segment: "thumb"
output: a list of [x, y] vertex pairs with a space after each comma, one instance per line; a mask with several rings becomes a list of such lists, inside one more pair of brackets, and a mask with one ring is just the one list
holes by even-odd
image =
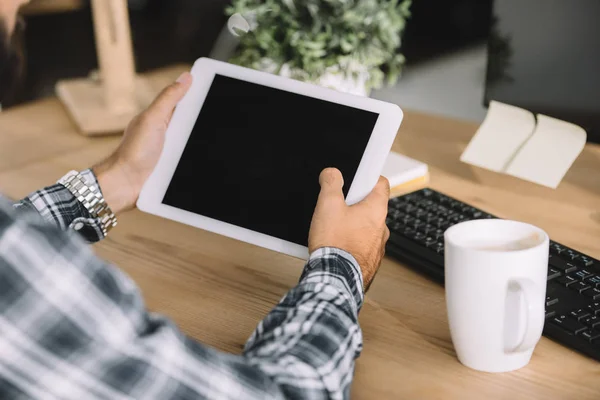
[[319, 202], [326, 198], [329, 199], [335, 199], [339, 200], [344, 201], [344, 197], [342, 189], [344, 182], [343, 177], [341, 173], [338, 169], [334, 168], [325, 168], [321, 173], [319, 177], [319, 182], [321, 189], [319, 196]]
[[166, 120], [170, 119], [176, 105], [184, 96], [190, 88], [193, 79], [191, 74], [185, 71], [174, 83], [166, 87], [157, 97], [150, 106], [148, 110], [152, 115], [157, 115]]
[[387, 212], [387, 206], [389, 201], [390, 195], [390, 185], [388, 179], [382, 176], [380, 176], [379, 180], [369, 195], [366, 196], [361, 203], [369, 205], [371, 207], [377, 207]]

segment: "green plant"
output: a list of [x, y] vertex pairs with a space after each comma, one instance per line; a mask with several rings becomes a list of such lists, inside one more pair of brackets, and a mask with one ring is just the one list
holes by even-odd
[[240, 45], [230, 62], [255, 69], [262, 69], [266, 60], [274, 65], [276, 74], [285, 64], [289, 67], [293, 78], [310, 81], [314, 81], [327, 72], [334, 71], [356, 77], [364, 69], [369, 73], [368, 88], [380, 88], [385, 80], [391, 85], [396, 81], [404, 63], [404, 57], [399, 51], [402, 33], [410, 13], [411, 0], [233, 0], [231, 6], [225, 10], [228, 15], [239, 14], [248, 16], [256, 22], [255, 29], [240, 36]]

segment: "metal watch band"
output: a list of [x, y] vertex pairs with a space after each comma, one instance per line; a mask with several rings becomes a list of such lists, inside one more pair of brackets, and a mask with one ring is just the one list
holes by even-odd
[[117, 225], [117, 218], [105, 201], [101, 193], [96, 187], [88, 185], [84, 177], [78, 171], [69, 171], [58, 183], [66, 187], [88, 211], [92, 217], [98, 219], [105, 237], [111, 229]]

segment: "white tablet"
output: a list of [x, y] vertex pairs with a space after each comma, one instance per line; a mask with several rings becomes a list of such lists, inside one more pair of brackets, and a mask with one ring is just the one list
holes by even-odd
[[177, 106], [167, 131], [165, 145], [159, 161], [141, 193], [137, 205], [140, 210], [290, 255], [306, 259], [309, 227], [320, 189], [318, 179], [320, 172], [327, 167], [336, 167], [343, 173], [345, 183], [343, 190], [348, 204], [356, 203], [367, 195], [377, 182], [401, 122], [403, 114], [398, 106], [373, 99], [346, 94], [333, 90], [202, 57], [194, 65], [191, 71], [194, 79], [190, 90]]

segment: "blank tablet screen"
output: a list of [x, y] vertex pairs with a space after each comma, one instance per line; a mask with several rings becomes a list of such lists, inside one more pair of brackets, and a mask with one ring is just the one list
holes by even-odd
[[338, 168], [344, 176], [344, 195], [348, 192], [378, 117], [375, 113], [223, 76], [216, 74], [174, 174], [163, 199], [164, 204], [302, 245], [307, 246], [310, 223], [319, 192], [318, 176], [324, 168], [332, 166]]

